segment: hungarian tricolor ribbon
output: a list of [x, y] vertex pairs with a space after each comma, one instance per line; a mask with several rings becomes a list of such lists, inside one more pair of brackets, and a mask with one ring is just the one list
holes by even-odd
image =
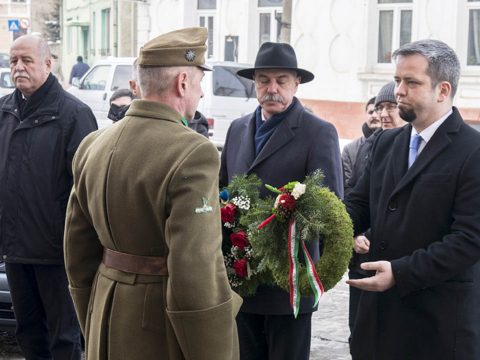
[[290, 302], [295, 318], [298, 316], [300, 305], [300, 299], [298, 279], [299, 275], [299, 265], [298, 252], [299, 244], [301, 244], [302, 251], [304, 255], [306, 266], [307, 276], [314, 294], [315, 301], [313, 306], [317, 306], [319, 301], [320, 296], [322, 296], [324, 292], [323, 284], [321, 282], [316, 271], [314, 264], [303, 240], [297, 239], [296, 227], [296, 223], [294, 219], [290, 220], [288, 234], [288, 251], [290, 267], [289, 273], [290, 291]]

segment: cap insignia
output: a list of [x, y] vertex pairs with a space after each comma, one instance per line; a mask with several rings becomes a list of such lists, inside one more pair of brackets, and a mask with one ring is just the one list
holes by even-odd
[[193, 62], [196, 57], [196, 54], [194, 50], [190, 49], [187, 49], [185, 53], [185, 59], [189, 62]]

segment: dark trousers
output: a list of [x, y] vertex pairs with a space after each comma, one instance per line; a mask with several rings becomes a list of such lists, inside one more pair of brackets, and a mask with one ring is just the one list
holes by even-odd
[[70, 294], [68, 290], [68, 284], [64, 266], [60, 266], [6, 263], [6, 271], [11, 293], [15, 316], [17, 321], [16, 338], [27, 360], [79, 360], [81, 356], [81, 333]]
[[[350, 285], [349, 290], [349, 330], [350, 328], [349, 343], [350, 343], [354, 327], [360, 298], [363, 291]], [[349, 271], [349, 279], [360, 279], [365, 277], [365, 275], [354, 271]]]
[[301, 314], [295, 319], [293, 315], [269, 315], [253, 314], [241, 312], [237, 315], [237, 324], [239, 336], [240, 350], [240, 360], [308, 360], [310, 355], [311, 329], [311, 313]]

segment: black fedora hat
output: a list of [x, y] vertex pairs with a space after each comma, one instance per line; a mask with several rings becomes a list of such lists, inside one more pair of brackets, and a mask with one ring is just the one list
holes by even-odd
[[305, 83], [314, 79], [313, 73], [297, 67], [297, 58], [294, 49], [288, 43], [278, 43], [266, 42], [261, 45], [256, 57], [254, 68], [248, 68], [237, 71], [238, 75], [252, 80], [255, 70], [264, 69], [286, 69], [295, 71], [301, 78], [300, 83]]

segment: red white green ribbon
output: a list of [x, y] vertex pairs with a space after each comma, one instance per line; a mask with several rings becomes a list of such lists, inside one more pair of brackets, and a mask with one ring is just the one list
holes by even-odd
[[290, 296], [290, 302], [295, 318], [298, 316], [300, 306], [299, 281], [298, 282], [299, 274], [298, 245], [301, 244], [306, 264], [307, 277], [308, 277], [311, 287], [314, 293], [315, 301], [313, 306], [317, 306], [319, 301], [320, 296], [322, 296], [324, 292], [323, 284], [321, 282], [316, 271], [314, 264], [303, 240], [298, 240], [296, 237], [296, 223], [294, 219], [292, 219], [289, 224], [288, 237], [288, 251], [290, 267], [289, 274]]
[[300, 306], [300, 296], [298, 288], [298, 272], [299, 268], [298, 251], [298, 242], [296, 239], [296, 224], [294, 218], [290, 222], [288, 232], [288, 251], [290, 267], [289, 272], [290, 298], [290, 303], [294, 313], [294, 317], [297, 318]]

